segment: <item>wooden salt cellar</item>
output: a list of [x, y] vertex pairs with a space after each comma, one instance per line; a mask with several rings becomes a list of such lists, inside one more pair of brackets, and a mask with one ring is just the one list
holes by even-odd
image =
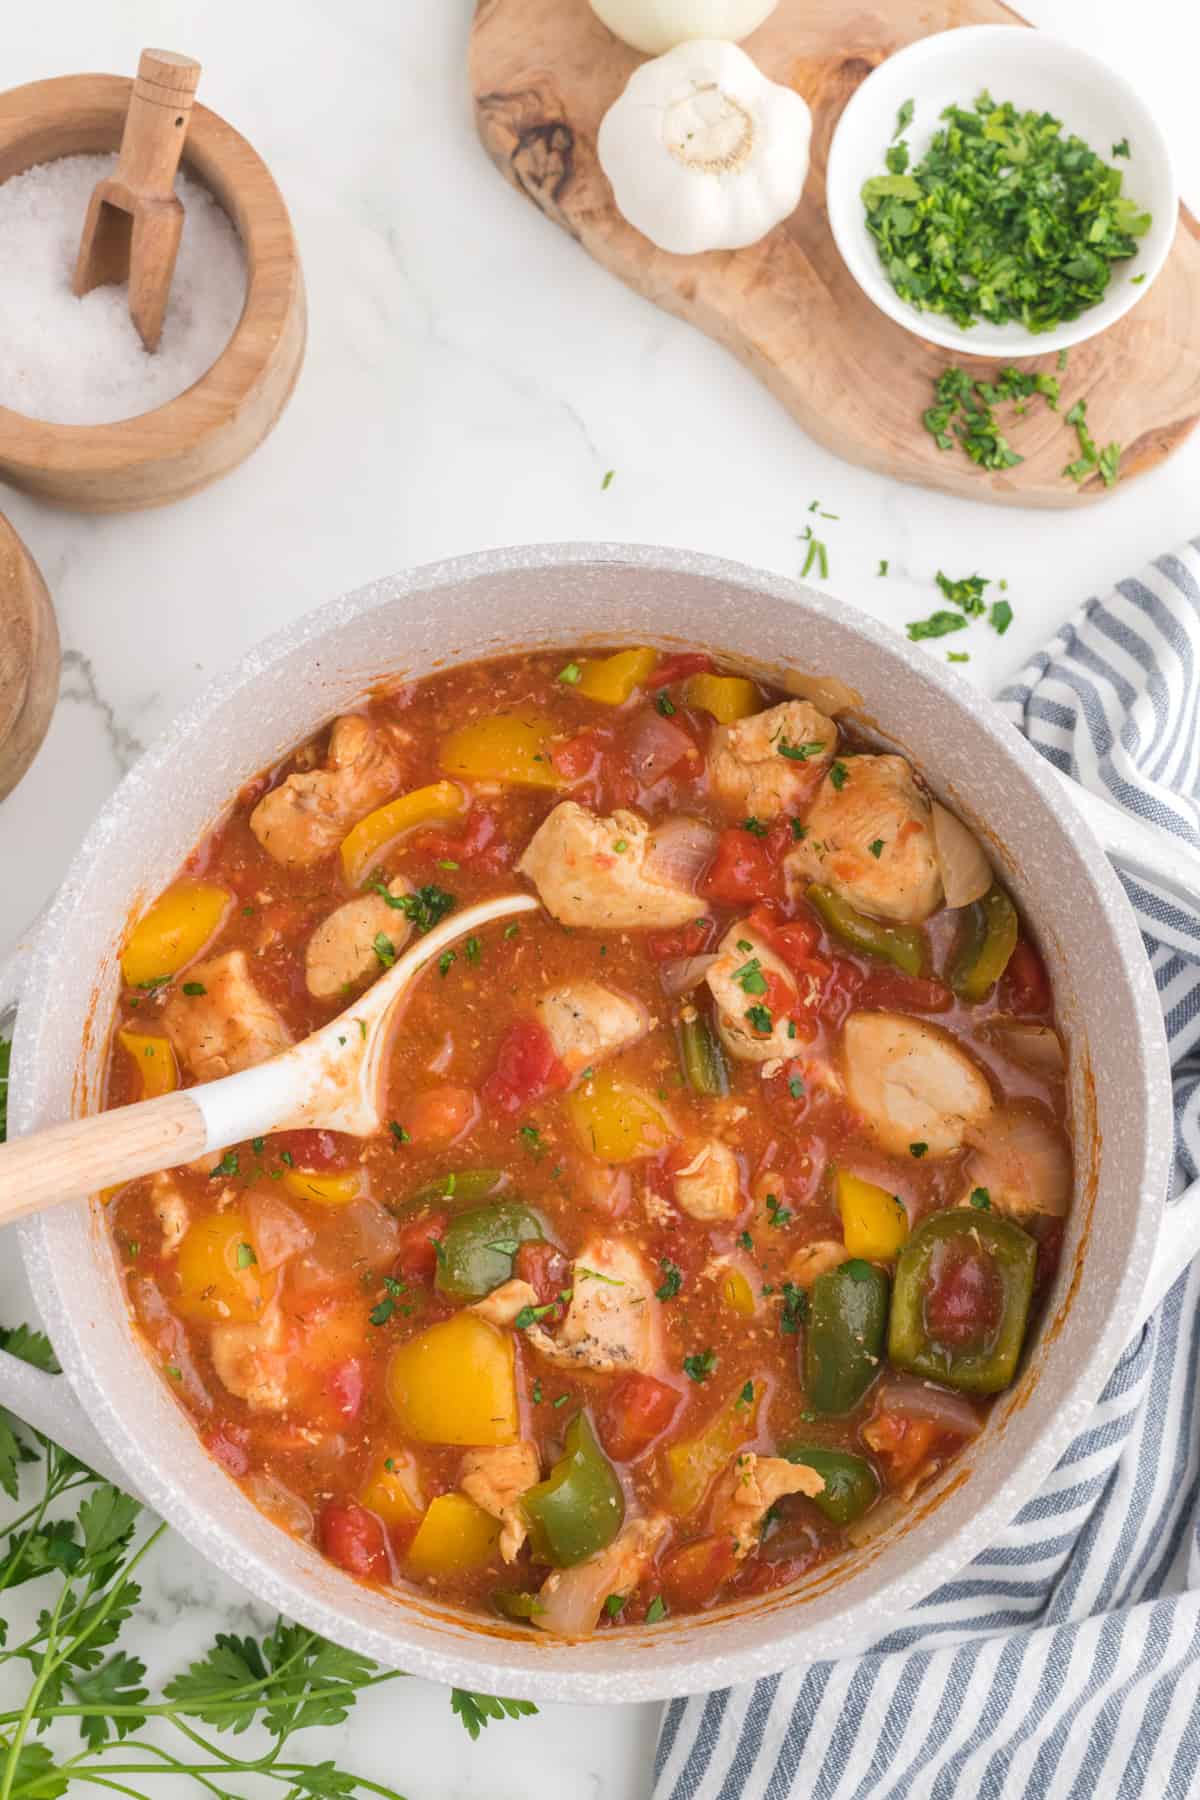
[[[82, 426], [41, 422], [0, 406], [0, 480], [49, 502], [89, 513], [118, 512], [161, 505], [198, 491], [234, 469], [268, 435], [290, 397], [303, 360], [306, 338], [306, 306], [302, 272], [288, 210], [265, 164], [245, 139], [214, 113], [198, 103], [192, 109], [182, 167], [209, 190], [238, 231], [247, 257], [247, 297], [233, 337], [213, 366], [183, 394], [148, 413], [110, 424]], [[134, 83], [113, 75], [80, 75], [34, 83], [0, 94], [0, 181], [62, 156], [116, 152], [121, 142]]]
[[48, 727], [59, 692], [60, 650], [57, 624], [48, 591], [37, 567], [17, 533], [0, 514], [0, 800], [13, 789], [34, 758]]

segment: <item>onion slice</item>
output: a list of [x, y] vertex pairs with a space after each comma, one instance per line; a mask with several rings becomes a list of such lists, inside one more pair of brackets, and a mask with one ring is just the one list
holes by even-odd
[[684, 758], [696, 756], [696, 747], [690, 735], [680, 726], [652, 709], [642, 715], [633, 734], [628, 753], [629, 768], [642, 787], [652, 787], [665, 778]]
[[650, 836], [643, 865], [644, 872], [654, 880], [668, 886], [694, 892], [700, 878], [715, 855], [718, 835], [715, 829], [702, 821], [688, 817], [676, 817], [666, 821]]
[[716, 955], [706, 954], [672, 960], [662, 964], [659, 972], [663, 988], [668, 996], [673, 998], [692, 991], [702, 984], [709, 970], [719, 959]]
[[280, 1267], [293, 1256], [308, 1249], [314, 1243], [314, 1233], [299, 1213], [275, 1195], [254, 1193], [249, 1197], [247, 1212], [258, 1265], [266, 1274]]
[[915, 1379], [901, 1376], [892, 1380], [881, 1390], [878, 1402], [880, 1411], [926, 1420], [941, 1429], [968, 1438], [975, 1438], [982, 1429], [982, 1421], [969, 1402], [961, 1395]]
[[990, 864], [977, 839], [956, 816], [934, 800], [931, 807], [934, 843], [947, 905], [952, 908], [964, 907], [983, 897], [993, 884], [993, 873]]

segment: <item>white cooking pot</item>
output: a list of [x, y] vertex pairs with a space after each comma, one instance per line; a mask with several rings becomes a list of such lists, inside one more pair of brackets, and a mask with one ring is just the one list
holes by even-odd
[[1143, 1314], [1198, 1247], [1197, 1206], [1163, 1212], [1172, 1144], [1171, 1095], [1161, 1013], [1137, 926], [1101, 845], [1162, 884], [1200, 897], [1200, 861], [1093, 800], [1088, 807], [974, 691], [888, 629], [784, 579], [680, 552], [584, 545], [487, 553], [386, 580], [332, 603], [271, 639], [206, 691], [141, 759], [100, 813], [19, 970], [21, 988], [9, 1103], [10, 1129], [20, 1134], [97, 1108], [122, 938], [130, 919], [168, 880], [240, 786], [386, 674], [412, 675], [515, 648], [621, 641], [712, 646], [776, 675], [782, 666], [838, 677], [862, 694], [862, 722], [912, 756], [944, 798], [978, 828], [1035, 930], [1051, 971], [1069, 1045], [1079, 1181], [1064, 1259], [1045, 1321], [1015, 1389], [999, 1400], [987, 1431], [918, 1502], [862, 1550], [822, 1566], [798, 1594], [777, 1594], [649, 1629], [609, 1630], [578, 1646], [468, 1616], [421, 1594], [395, 1599], [363, 1588], [268, 1522], [202, 1449], [188, 1418], [150, 1369], [131, 1329], [103, 1219], [85, 1204], [65, 1206], [19, 1227], [30, 1282], [68, 1380], [54, 1379], [0, 1356], [0, 1399], [136, 1491], [203, 1553], [270, 1605], [383, 1663], [445, 1682], [541, 1700], [635, 1701], [713, 1687], [853, 1649], [956, 1572], [1015, 1515], [1070, 1440]]

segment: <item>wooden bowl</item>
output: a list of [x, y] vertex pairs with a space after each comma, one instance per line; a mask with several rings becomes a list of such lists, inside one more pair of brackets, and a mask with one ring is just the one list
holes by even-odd
[[61, 657], [57, 624], [50, 597], [42, 576], [17, 533], [0, 514], [0, 800], [11, 791], [31, 763], [45, 735], [57, 700]]
[[[298, 376], [306, 342], [306, 308], [302, 273], [287, 208], [266, 166], [245, 139], [207, 107], [195, 105], [182, 164], [220, 203], [242, 240], [247, 260], [247, 294], [241, 317], [228, 345], [206, 373], [175, 399], [147, 413], [110, 424], [80, 426], [39, 421], [0, 406], [0, 479], [50, 502], [85, 512], [120, 512], [165, 504], [197, 491], [231, 471], [263, 440], [281, 414]], [[41, 163], [76, 154], [118, 150], [132, 82], [117, 76], [79, 74], [30, 84], [0, 94], [0, 182]]]

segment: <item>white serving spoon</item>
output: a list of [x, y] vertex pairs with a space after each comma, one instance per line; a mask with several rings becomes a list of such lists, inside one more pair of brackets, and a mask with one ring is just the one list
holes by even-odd
[[395, 1008], [419, 973], [456, 940], [501, 918], [537, 910], [539, 902], [530, 895], [512, 894], [475, 905], [447, 919], [419, 939], [345, 1011], [315, 1033], [260, 1065], [230, 1076], [38, 1132], [0, 1146], [0, 1224], [65, 1200], [82, 1198], [116, 1184], [188, 1162], [253, 1137], [295, 1128], [321, 1128], [369, 1138], [382, 1128], [384, 1058]]

